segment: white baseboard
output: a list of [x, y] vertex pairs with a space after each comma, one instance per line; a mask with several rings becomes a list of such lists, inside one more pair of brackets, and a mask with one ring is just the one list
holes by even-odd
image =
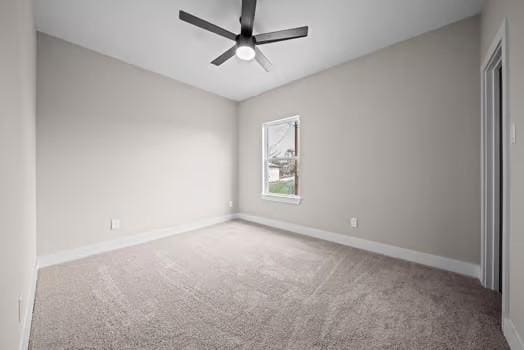
[[517, 331], [512, 321], [508, 318], [503, 318], [502, 323], [503, 332], [506, 338], [511, 349], [512, 350], [524, 350], [524, 342], [522, 338]]
[[22, 337], [20, 343], [20, 350], [28, 350], [31, 328], [33, 311], [36, 295], [36, 290], [38, 274], [38, 266], [35, 260], [35, 262], [32, 273], [30, 289], [27, 298], [28, 301], [23, 320], [22, 333]]
[[156, 230], [154, 230], [116, 239], [74, 249], [63, 251], [53, 254], [38, 257], [38, 268], [42, 268], [54, 265], [76, 260], [90, 256], [140, 244], [174, 235], [191, 231], [203, 228], [228, 221], [236, 216], [232, 214], [223, 216], [199, 220], [190, 224], [183, 224], [172, 227]]
[[332, 242], [365, 250], [387, 256], [413, 262], [432, 267], [457, 273], [476, 278], [480, 278], [480, 265], [444, 257], [416, 251], [354, 237], [344, 234], [331, 232], [309, 227], [261, 217], [251, 215], [243, 213], [240, 213], [233, 216], [236, 218], [304, 235]]

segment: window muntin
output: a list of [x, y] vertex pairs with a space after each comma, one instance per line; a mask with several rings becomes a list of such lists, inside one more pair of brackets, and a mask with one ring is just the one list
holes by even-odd
[[263, 126], [263, 195], [294, 198], [299, 198], [299, 174], [298, 170], [299, 162], [299, 116], [266, 123]]

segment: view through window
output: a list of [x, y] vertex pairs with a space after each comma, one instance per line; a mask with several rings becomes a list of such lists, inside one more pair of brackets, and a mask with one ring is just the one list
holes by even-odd
[[264, 145], [264, 157], [263, 161], [264, 165], [264, 194], [284, 196], [299, 196], [298, 187], [299, 183], [298, 172], [298, 166], [299, 116], [267, 123], [263, 125]]

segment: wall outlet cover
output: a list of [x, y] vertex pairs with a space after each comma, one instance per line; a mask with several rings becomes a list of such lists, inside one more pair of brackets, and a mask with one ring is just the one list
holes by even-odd
[[111, 230], [116, 230], [120, 229], [120, 220], [118, 219], [111, 219], [111, 221], [110, 226]]
[[354, 217], [350, 219], [351, 227], [353, 228], [357, 228], [358, 226], [358, 218]]

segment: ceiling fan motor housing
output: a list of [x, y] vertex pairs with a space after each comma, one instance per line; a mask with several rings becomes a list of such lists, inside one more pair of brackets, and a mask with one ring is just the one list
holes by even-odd
[[253, 36], [248, 37], [241, 34], [237, 36], [237, 45], [238, 47], [243, 46], [247, 46], [252, 48], [253, 50], [255, 46], [255, 40]]

